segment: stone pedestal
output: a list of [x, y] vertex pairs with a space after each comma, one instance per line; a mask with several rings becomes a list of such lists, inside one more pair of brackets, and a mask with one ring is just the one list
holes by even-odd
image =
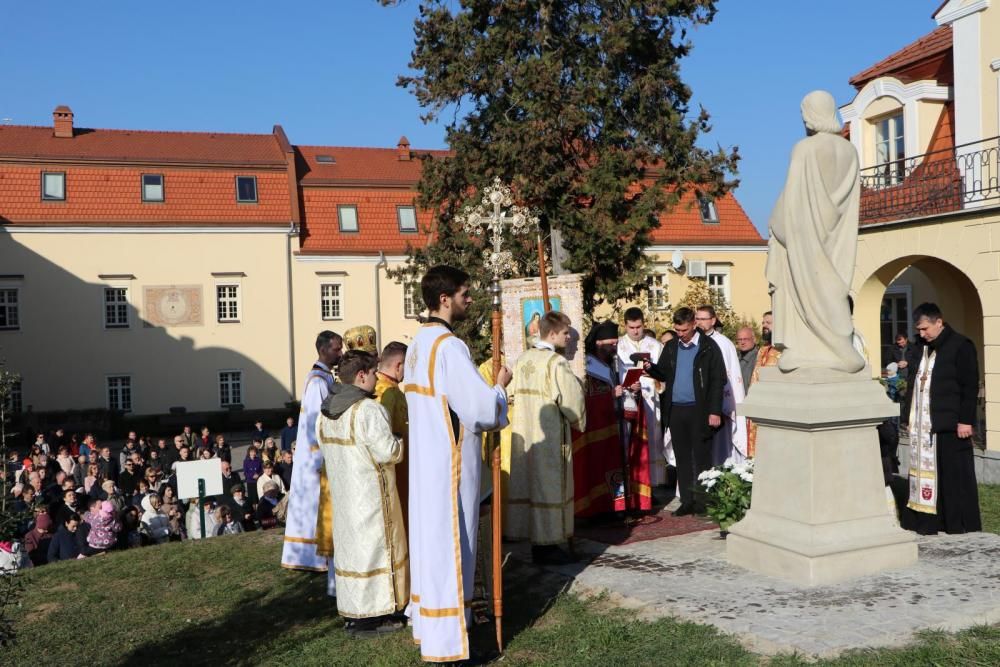
[[806, 586], [822, 585], [917, 563], [917, 547], [914, 535], [897, 527], [886, 498], [876, 428], [885, 418], [898, 414], [898, 406], [889, 401], [881, 385], [865, 371], [851, 375], [829, 371], [801, 370], [785, 375], [776, 368], [765, 368], [738, 411], [758, 424], [752, 505], [744, 519], [731, 527], [727, 542], [727, 559], [735, 565]]

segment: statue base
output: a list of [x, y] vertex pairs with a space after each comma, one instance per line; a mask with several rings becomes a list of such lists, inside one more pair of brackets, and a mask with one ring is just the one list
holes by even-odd
[[727, 542], [728, 562], [760, 573], [808, 586], [829, 584], [890, 569], [912, 566], [918, 560], [915, 535], [899, 528], [886, 496], [876, 426], [887, 418], [898, 415], [898, 406], [887, 399], [883, 387], [865, 371], [853, 374], [807, 369], [785, 374], [775, 368], [764, 368], [738, 413], [754, 420], [758, 428], [751, 507], [744, 519], [730, 527]]

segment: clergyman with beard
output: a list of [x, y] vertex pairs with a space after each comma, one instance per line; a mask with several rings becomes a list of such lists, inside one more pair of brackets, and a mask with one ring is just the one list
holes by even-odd
[[[747, 389], [748, 393], [753, 384], [759, 381], [760, 369], [764, 367], [777, 366], [782, 352], [772, 345], [773, 314], [770, 310], [762, 315], [761, 334], [761, 340], [757, 350], [756, 360]], [[748, 435], [747, 456], [751, 457], [755, 456], [757, 427], [749, 418], [747, 422]]]

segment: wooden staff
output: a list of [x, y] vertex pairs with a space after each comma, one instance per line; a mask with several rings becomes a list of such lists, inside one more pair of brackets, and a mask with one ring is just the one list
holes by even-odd
[[[503, 652], [502, 621], [503, 614], [502, 573], [501, 494], [501, 461], [500, 432], [496, 431], [493, 438], [492, 461], [492, 476], [493, 492], [491, 508], [492, 512], [492, 549], [493, 607], [498, 651]], [[492, 286], [493, 296], [492, 327], [492, 358], [493, 378], [495, 383], [499, 376], [501, 365], [502, 321], [499, 280], [495, 279]]]
[[544, 312], [547, 313], [551, 311], [551, 305], [549, 299], [546, 264], [545, 262], [544, 245], [540, 229], [537, 238], [537, 247], [542, 296], [544, 305]]

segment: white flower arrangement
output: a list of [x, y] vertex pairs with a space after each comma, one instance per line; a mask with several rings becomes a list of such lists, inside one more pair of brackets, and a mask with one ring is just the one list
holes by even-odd
[[698, 482], [706, 499], [707, 514], [718, 523], [721, 530], [725, 531], [734, 523], [741, 520], [750, 506], [752, 490], [754, 463], [752, 458], [737, 462], [731, 456], [720, 465], [698, 474]]

